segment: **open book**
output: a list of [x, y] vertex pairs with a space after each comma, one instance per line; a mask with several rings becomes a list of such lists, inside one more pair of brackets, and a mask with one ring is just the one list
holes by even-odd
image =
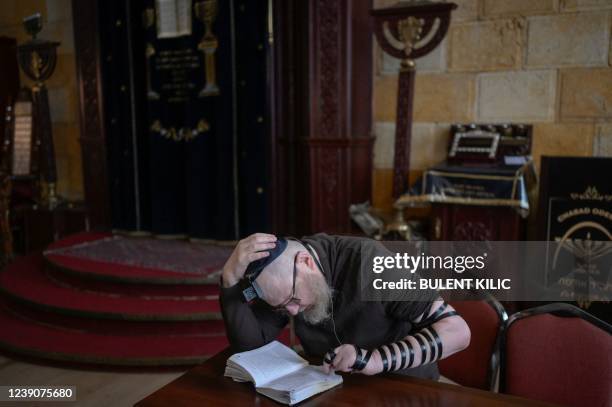
[[276, 341], [274, 341], [264, 346], [253, 350], [235, 354], [228, 359], [225, 370], [225, 375], [237, 381], [249, 381], [254, 383], [257, 392], [285, 404], [292, 405], [312, 396], [327, 390], [342, 383], [342, 377], [334, 373], [327, 374], [323, 371], [321, 366], [313, 366], [288, 347]]

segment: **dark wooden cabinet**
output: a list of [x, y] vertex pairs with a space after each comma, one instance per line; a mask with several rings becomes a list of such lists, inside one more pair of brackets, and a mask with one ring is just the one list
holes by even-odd
[[430, 235], [431, 240], [458, 241], [466, 241], [473, 240], [480, 241], [487, 240], [496, 241], [503, 240], [507, 241], [524, 240], [525, 222], [515, 210], [509, 207], [465, 205], [445, 203], [432, 204], [431, 228]]
[[4, 136], [4, 118], [5, 110], [8, 104], [13, 103], [19, 89], [19, 73], [16, 55], [17, 43], [14, 38], [4, 37], [0, 37], [0, 110], [3, 119], [0, 122], [0, 141]]
[[23, 253], [27, 253], [44, 250], [49, 244], [68, 235], [89, 230], [89, 221], [87, 211], [82, 206], [68, 206], [52, 210], [36, 207], [20, 208], [20, 216], [22, 224], [22, 229], [21, 233], [22, 239], [21, 245]]

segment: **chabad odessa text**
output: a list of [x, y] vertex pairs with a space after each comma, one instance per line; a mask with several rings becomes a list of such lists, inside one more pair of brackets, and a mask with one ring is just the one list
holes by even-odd
[[423, 275], [422, 271], [451, 271], [460, 274], [467, 270], [480, 271], [485, 269], [486, 252], [479, 256], [434, 256], [422, 254], [417, 257], [406, 253], [397, 253], [393, 256], [377, 256], [373, 258], [372, 273], [380, 274], [388, 270], [400, 270], [407, 271], [413, 274], [417, 271], [421, 272], [418, 280], [406, 278], [392, 281], [388, 281], [378, 278], [373, 280], [373, 288], [377, 290], [404, 290], [425, 289], [448, 290], [468, 290], [475, 289], [498, 290], [503, 289], [508, 291], [511, 287], [511, 279], [471, 278], [428, 278]]

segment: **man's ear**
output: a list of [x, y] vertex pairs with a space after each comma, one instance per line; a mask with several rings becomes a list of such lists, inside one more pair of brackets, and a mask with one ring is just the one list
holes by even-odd
[[315, 270], [315, 264], [314, 260], [310, 254], [308, 252], [304, 251], [300, 251], [298, 254], [298, 262], [306, 264], [311, 270]]

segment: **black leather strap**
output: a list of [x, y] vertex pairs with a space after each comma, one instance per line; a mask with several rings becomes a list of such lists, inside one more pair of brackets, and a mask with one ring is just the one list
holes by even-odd
[[400, 342], [396, 342], [396, 344], [400, 352], [401, 360], [401, 361], [398, 367], [397, 366], [397, 370], [403, 369], [405, 367], [406, 359], [406, 349], [404, 344], [403, 341], [398, 341]]
[[441, 320], [452, 316], [459, 315], [456, 311], [450, 311], [448, 312], [443, 314], [434, 319], [430, 324], [428, 324], [429, 326]]
[[426, 357], [427, 355], [427, 349], [428, 347], [425, 338], [419, 333], [417, 333], [417, 334], [413, 336], [416, 340], [421, 348], [421, 364], [423, 364], [427, 363]]
[[[355, 362], [351, 368], [352, 369], [356, 371], [360, 371], [364, 369], [367, 365], [372, 355], [373, 351], [374, 350], [363, 350], [356, 345], [354, 345], [356, 352], [356, 358]], [[365, 351], [365, 355], [364, 357], [364, 353]]]
[[351, 369], [356, 370], [362, 370], [365, 366], [365, 364], [362, 356], [362, 352], [360, 348], [356, 345], [353, 345], [355, 349], [356, 353], [356, 358], [354, 363], [351, 367]]
[[387, 355], [385, 351], [386, 346], [384, 345], [379, 348], [378, 349], [381, 356], [381, 358], [383, 366], [383, 372], [387, 372], [388, 370], [388, 359]]
[[423, 318], [424, 319], [414, 325], [418, 326], [416, 327], [421, 327], [430, 325], [432, 322], [434, 320], [442, 314], [446, 309], [448, 305], [446, 302], [443, 302], [433, 314]]
[[407, 346], [409, 354], [407, 368], [411, 367], [414, 361], [414, 350], [410, 341], [406, 340], [401, 341]]
[[336, 353], [332, 350], [331, 350], [325, 355], [324, 360], [327, 364], [333, 364], [333, 360], [335, 359], [336, 355]]
[[427, 329], [433, 337], [437, 348], [437, 359], [442, 359], [443, 347], [442, 341], [437, 331], [432, 327], [427, 328]]
[[393, 345], [395, 344], [389, 344], [388, 347], [390, 351], [391, 360], [389, 370], [391, 371], [395, 371], [396, 369], [396, 364], [397, 360], [395, 347]]
[[427, 340], [430, 351], [428, 362], [429, 363], [433, 362], [439, 355], [436, 354], [437, 350], [434, 338], [430, 331], [426, 328], [420, 332], [426, 340]]
[[366, 367], [373, 353], [373, 350], [368, 350], [366, 353], [364, 359], [363, 357], [364, 365], [363, 369], [364, 368]]

